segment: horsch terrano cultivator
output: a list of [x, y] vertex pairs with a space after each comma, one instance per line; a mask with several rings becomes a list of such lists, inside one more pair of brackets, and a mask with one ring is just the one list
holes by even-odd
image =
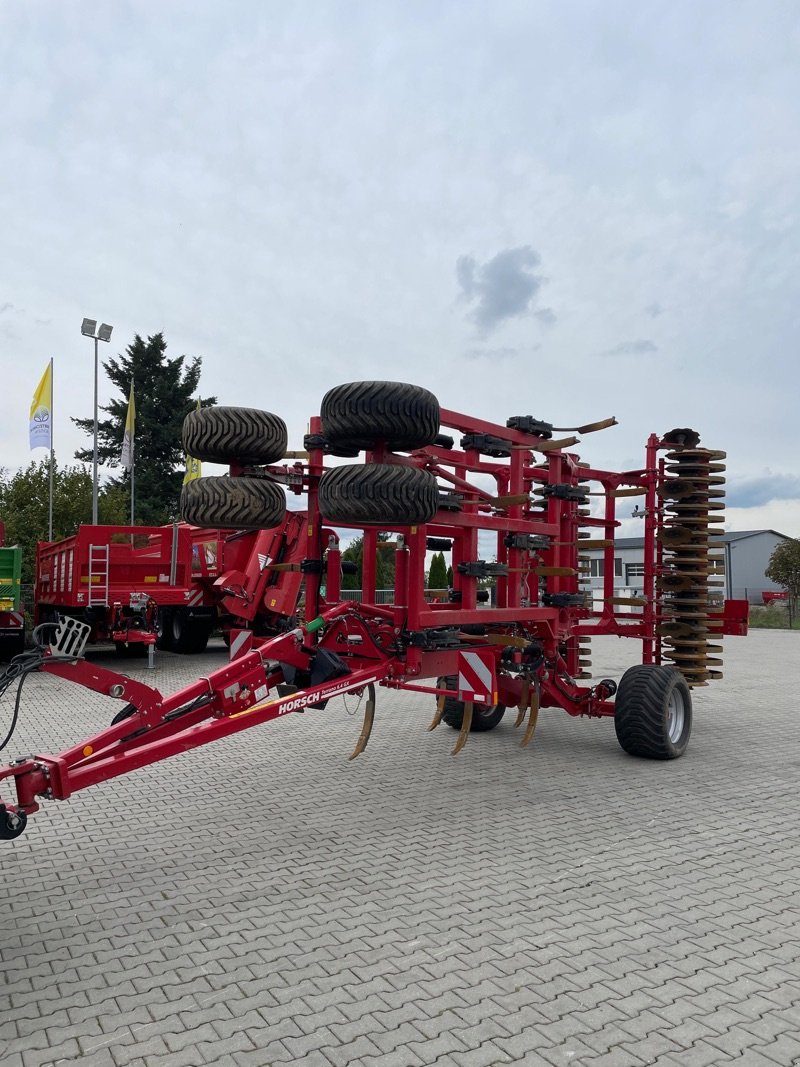
[[[193, 525], [243, 530], [279, 528], [287, 519], [285, 491], [305, 496], [303, 557], [286, 563], [265, 559], [264, 566], [303, 577], [302, 607], [280, 617], [282, 629], [204, 678], [171, 695], [83, 659], [87, 627], [73, 618], [36, 628], [36, 648], [16, 658], [0, 678], [3, 690], [35, 670], [70, 680], [122, 702], [109, 727], [57, 755], [25, 756], [0, 771], [15, 792], [0, 808], [0, 838], [18, 837], [43, 798], [65, 800], [77, 791], [290, 713], [323, 708], [337, 695], [365, 696], [364, 724], [351, 758], [363, 752], [371, 733], [378, 686], [434, 695], [436, 708], [429, 730], [444, 722], [458, 731], [453, 753], [461, 751], [470, 733], [492, 729], [512, 707], [525, 745], [532, 739], [540, 709], [557, 707], [574, 716], [613, 717], [620, 746], [633, 756], [671, 760], [685, 751], [692, 725], [691, 689], [721, 677], [721, 636], [746, 633], [746, 614], [738, 601], [716, 606], [713, 586], [722, 570], [723, 453], [700, 447], [698, 434], [687, 428], [648, 438], [643, 467], [618, 473], [593, 468], [576, 454], [577, 436], [614, 425], [614, 418], [567, 431], [523, 414], [500, 425], [440, 407], [436, 397], [421, 387], [391, 382], [359, 382], [329, 390], [300, 453], [289, 453], [283, 420], [260, 410], [217, 407], [190, 413], [183, 428], [185, 452], [204, 460], [230, 464], [230, 475], [193, 481], [183, 488], [182, 516]], [[638, 497], [644, 512], [644, 571], [641, 596], [633, 601], [614, 596], [614, 544], [618, 500]], [[628, 637], [641, 642], [642, 662], [615, 680], [591, 680], [590, 641], [595, 634]], [[362, 598], [359, 602], [342, 599], [339, 542], [333, 530], [346, 526], [363, 534]], [[426, 553], [449, 552], [454, 577], [448, 596], [429, 603], [425, 594]], [[394, 551], [394, 602], [376, 603], [377, 557]], [[584, 585], [589, 550], [602, 550], [604, 587], [600, 601]], [[493, 539], [492, 562], [479, 558], [479, 535]]]

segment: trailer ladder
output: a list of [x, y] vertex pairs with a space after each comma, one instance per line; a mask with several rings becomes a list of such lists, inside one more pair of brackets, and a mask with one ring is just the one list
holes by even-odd
[[109, 601], [109, 545], [89, 545], [89, 574], [88, 605], [108, 605]]

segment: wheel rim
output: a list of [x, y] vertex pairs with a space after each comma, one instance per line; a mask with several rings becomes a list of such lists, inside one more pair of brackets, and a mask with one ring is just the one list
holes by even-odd
[[667, 731], [669, 739], [673, 744], [677, 744], [681, 737], [684, 729], [685, 717], [685, 707], [683, 697], [678, 689], [674, 688], [670, 694], [668, 699], [667, 710]]

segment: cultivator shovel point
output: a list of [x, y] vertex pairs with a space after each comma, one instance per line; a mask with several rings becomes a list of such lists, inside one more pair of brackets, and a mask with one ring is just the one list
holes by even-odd
[[527, 747], [533, 739], [538, 721], [540, 704], [540, 700], [538, 686], [534, 686], [531, 691], [530, 698], [530, 711], [528, 724], [520, 744], [521, 747]]
[[472, 725], [473, 713], [473, 701], [466, 701], [463, 707], [462, 723], [460, 731], [451, 755], [455, 756], [463, 749], [467, 742]]
[[370, 738], [373, 725], [376, 704], [375, 689], [372, 683], [367, 688], [367, 699], [362, 729], [356, 745], [348, 760], [351, 761], [358, 757], [365, 749]]

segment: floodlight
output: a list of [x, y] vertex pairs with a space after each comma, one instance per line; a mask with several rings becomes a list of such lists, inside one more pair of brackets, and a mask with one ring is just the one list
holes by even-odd
[[92, 320], [88, 318], [84, 318], [82, 324], [81, 331], [84, 336], [94, 337], [97, 324], [96, 320]]
[[99, 328], [97, 335], [100, 340], [108, 342], [110, 339], [112, 333], [113, 327], [105, 323], [102, 323]]

